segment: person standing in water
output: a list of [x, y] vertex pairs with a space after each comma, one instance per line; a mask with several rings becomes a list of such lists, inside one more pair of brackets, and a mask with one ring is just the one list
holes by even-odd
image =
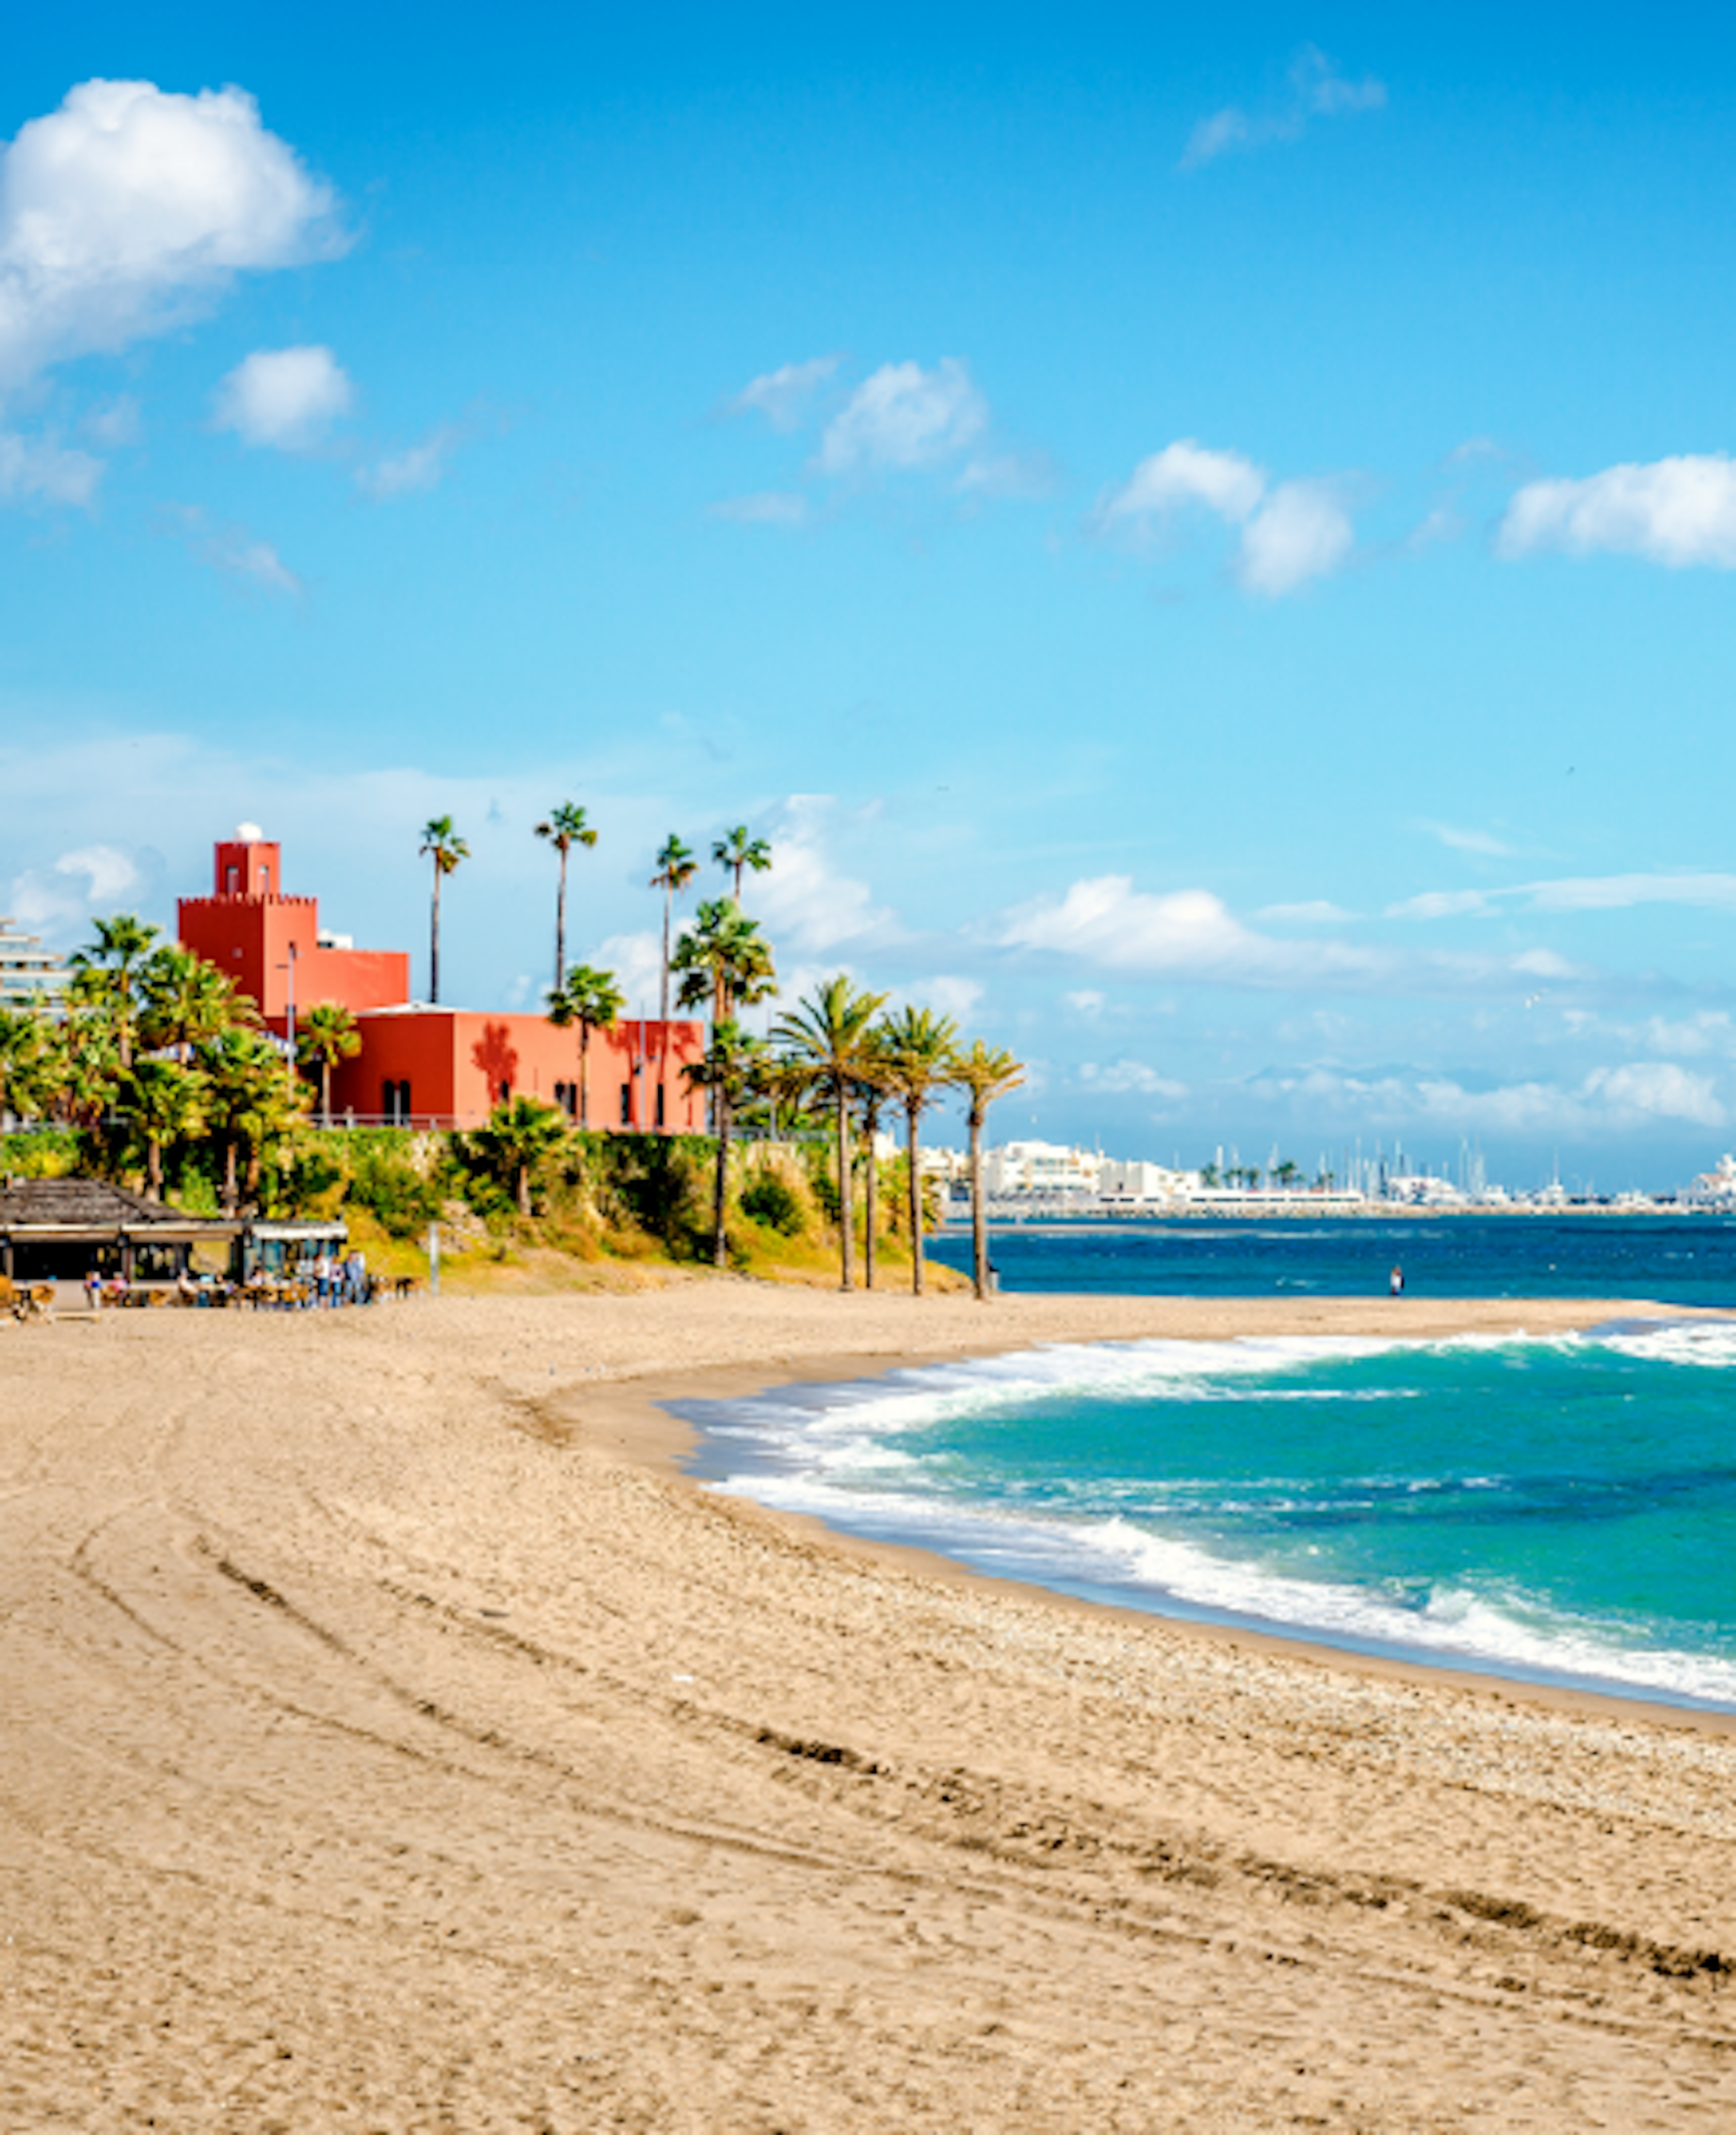
[[1395, 1298], [1403, 1295], [1404, 1288], [1404, 1281], [1402, 1267], [1394, 1264], [1389, 1277], [1389, 1295]]

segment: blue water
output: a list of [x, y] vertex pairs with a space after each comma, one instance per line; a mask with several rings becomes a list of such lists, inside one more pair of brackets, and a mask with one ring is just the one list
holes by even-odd
[[[1736, 1710], [1736, 1323], [1695, 1325], [1663, 1319], [1618, 1322], [1590, 1336], [1424, 1343], [1326, 1339], [1064, 1346], [837, 1386], [786, 1387], [747, 1402], [682, 1405], [703, 1432], [696, 1469], [715, 1484], [875, 1537], [922, 1544], [979, 1569], [1092, 1599], [1507, 1676]], [[1625, 1227], [1589, 1219], [1531, 1229], [1564, 1288], [1723, 1303], [1736, 1227], [1719, 1222]], [[1182, 1242], [1195, 1271], [1185, 1287], [1225, 1295], [1234, 1249], [1249, 1291], [1269, 1295], [1280, 1271], [1326, 1292], [1373, 1246], [1383, 1287], [1391, 1228], [1347, 1223], [1311, 1241], [1290, 1224]], [[1418, 1224], [1438, 1257], [1406, 1252], [1412, 1290], [1496, 1290], [1462, 1261], [1467, 1231]], [[1150, 1276], [1149, 1246], [1118, 1233], [1124, 1276], [1055, 1286], [1156, 1289], [1125, 1277], [1128, 1259]], [[1030, 1237], [1029, 1276], [1060, 1266], [1055, 1240]], [[1005, 1242], [996, 1255], [1010, 1282], [1020, 1264]]]
[[[1649, 1299], [1683, 1305], [1736, 1306], [1736, 1217], [1622, 1217], [1592, 1215], [1251, 1220], [1205, 1218], [1158, 1222], [1057, 1222], [997, 1227], [991, 1253], [1006, 1290], [1174, 1293], [1212, 1295], [1384, 1294], [1392, 1266], [1400, 1264], [1412, 1293], [1448, 1296], [1582, 1296]], [[950, 1231], [931, 1242], [932, 1256], [967, 1272], [972, 1262], [968, 1232]]]

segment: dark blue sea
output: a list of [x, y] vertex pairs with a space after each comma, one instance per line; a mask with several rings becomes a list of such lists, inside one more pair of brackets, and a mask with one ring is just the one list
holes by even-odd
[[[696, 1469], [716, 1486], [822, 1517], [842, 1529], [931, 1547], [977, 1568], [1091, 1599], [1496, 1674], [1736, 1710], [1736, 1325], [1684, 1325], [1661, 1309], [1579, 1336], [1409, 1341], [1326, 1338], [1060, 1346], [839, 1386], [783, 1388], [750, 1401], [683, 1404], [703, 1434]], [[994, 1256], [1006, 1290], [1171, 1292], [1205, 1296], [1383, 1294], [1395, 1261], [1412, 1295], [1630, 1297], [1669, 1305], [1736, 1305], [1736, 1223], [1721, 1220], [1584, 1218], [1041, 1227], [997, 1235]], [[967, 1256], [968, 1241], [941, 1240], [938, 1257]]]

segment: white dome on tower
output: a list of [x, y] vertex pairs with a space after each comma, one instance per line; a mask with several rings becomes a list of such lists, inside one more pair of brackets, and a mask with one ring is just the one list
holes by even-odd
[[257, 844], [264, 841], [264, 833], [262, 828], [255, 824], [245, 821], [238, 825], [235, 834], [236, 841], [249, 844]]

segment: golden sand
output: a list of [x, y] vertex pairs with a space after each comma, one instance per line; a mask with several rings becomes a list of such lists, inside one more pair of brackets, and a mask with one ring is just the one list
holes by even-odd
[[1585, 1325], [1632, 1306], [1222, 1302], [833, 1296], [725, 1281], [633, 1295], [429, 1303], [332, 1315], [129, 1314], [0, 1331], [0, 2120], [5, 2130], [746, 2131], [1707, 2128], [1735, 2127], [1736, 1741], [1722, 1722], [1411, 1673], [1049, 1600], [702, 1494], [666, 1465], [681, 1435], [647, 1396], [1061, 1338]]

